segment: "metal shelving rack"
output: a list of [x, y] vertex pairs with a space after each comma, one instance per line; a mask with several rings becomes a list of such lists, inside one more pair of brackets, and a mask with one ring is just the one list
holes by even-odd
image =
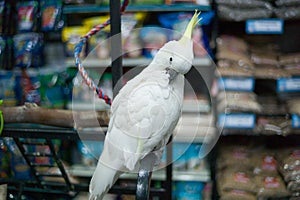
[[[28, 181], [18, 181], [10, 179], [0, 181], [1, 184], [9, 184], [9, 190], [17, 193], [17, 199], [21, 199], [22, 194], [50, 195], [52, 194], [58, 197], [72, 198], [82, 191], [87, 192], [89, 185], [86, 183], [72, 183], [69, 178], [68, 171], [63, 165], [54, 147], [52, 140], [58, 139], [61, 140], [77, 140], [82, 139], [82, 135], [85, 135], [87, 139], [91, 137], [103, 140], [105, 136], [95, 131], [87, 131], [79, 137], [78, 132], [74, 129], [40, 125], [32, 124], [12, 124], [8, 125], [5, 125], [1, 137], [9, 137], [13, 138], [26, 162], [30, 168], [31, 173], [33, 176], [33, 180]], [[163, 182], [164, 182], [165, 187], [161, 188], [154, 188], [150, 187], [149, 182], [151, 175], [150, 171], [148, 176], [140, 176], [136, 175], [137, 181], [143, 187], [125, 187], [118, 185], [113, 186], [109, 193], [118, 194], [126, 194], [137, 195], [136, 199], [146, 200], [145, 195], [149, 195], [158, 197], [161, 199], [170, 199], [171, 195], [172, 178], [172, 165], [168, 165], [166, 168], [166, 178]], [[29, 153], [25, 150], [24, 145], [44, 145], [49, 147], [51, 153], [46, 154], [42, 152]], [[40, 165], [33, 163], [29, 157], [52, 157], [54, 162], [52, 165]], [[58, 174], [41, 173], [36, 171], [36, 167], [56, 167], [60, 170]], [[45, 181], [42, 177], [59, 177], [63, 179], [64, 183]], [[23, 139], [34, 139], [45, 140], [42, 142], [24, 142]], [[167, 150], [170, 154], [170, 149], [173, 145], [167, 145], [170, 146]], [[150, 193], [142, 193], [146, 189]]]
[[[211, 6], [203, 5], [198, 5], [186, 3], [181, 3], [183, 4], [160, 5], [129, 5], [126, 10], [126, 11], [131, 12], [148, 12], [146, 11], [153, 12], [163, 12], [170, 11], [168, 12], [185, 11], [193, 11], [197, 9], [201, 11], [209, 11], [211, 10]], [[109, 6], [91, 5], [80, 6], [72, 5], [65, 5], [63, 11], [66, 14], [77, 14], [82, 13], [80, 14], [89, 13], [96, 13], [100, 12], [105, 13], [110, 11]]]

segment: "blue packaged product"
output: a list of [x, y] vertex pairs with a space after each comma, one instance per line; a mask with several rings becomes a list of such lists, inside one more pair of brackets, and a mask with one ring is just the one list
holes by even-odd
[[85, 141], [80, 141], [77, 143], [80, 154], [81, 152], [82, 158], [82, 163], [88, 166], [96, 166], [97, 162], [98, 157], [99, 158], [104, 146], [104, 142], [102, 141], [93, 141], [83, 140]]
[[14, 47], [15, 67], [25, 68], [28, 67], [38, 67], [42, 66], [44, 62], [43, 49], [43, 35], [38, 33], [22, 33], [24, 34], [19, 34], [15, 35], [13, 39], [14, 41]]
[[186, 170], [187, 166], [187, 155], [186, 153], [188, 149], [190, 144], [186, 143], [173, 143], [173, 159], [172, 157], [173, 163], [173, 168], [177, 170]]
[[177, 181], [173, 184], [175, 184], [175, 188], [174, 186], [175, 191], [174, 194], [176, 195], [175, 198], [177, 200], [201, 200], [202, 198], [202, 192], [204, 188], [205, 184], [201, 182], [195, 181]]
[[4, 62], [5, 54], [6, 42], [4, 38], [0, 36], [0, 67], [1, 65], [0, 70], [1, 68], [4, 69], [4, 65], [5, 61]]
[[31, 174], [30, 169], [22, 155], [17, 146], [12, 138], [5, 138], [4, 141], [7, 146], [10, 153], [11, 153], [11, 157], [10, 164], [14, 179], [21, 180], [28, 180], [32, 179], [32, 175]]
[[[210, 24], [214, 16], [214, 11], [209, 11], [211, 12], [204, 12], [200, 14], [200, 18], [202, 18], [200, 22], [199, 26], [195, 27], [192, 38], [194, 42], [194, 51], [195, 57], [203, 57], [209, 55], [213, 56], [212, 55], [211, 50], [209, 44], [209, 38], [207, 34], [205, 32], [203, 27]], [[158, 16], [158, 19], [164, 28], [173, 30], [171, 39], [177, 39], [181, 37], [182, 31], [183, 30], [185, 30], [185, 27], [188, 23], [193, 14], [188, 12], [178, 12], [176, 13], [172, 13], [162, 14]]]
[[190, 145], [188, 149], [186, 154], [187, 160], [187, 165], [189, 170], [197, 169], [201, 164], [203, 161], [204, 160], [200, 159], [199, 155], [201, 147], [201, 144], [198, 144], [194, 143]]
[[17, 97], [15, 91], [15, 76], [13, 72], [11, 71], [0, 71], [0, 99], [4, 100], [3, 104], [6, 106], [15, 106], [17, 103]]

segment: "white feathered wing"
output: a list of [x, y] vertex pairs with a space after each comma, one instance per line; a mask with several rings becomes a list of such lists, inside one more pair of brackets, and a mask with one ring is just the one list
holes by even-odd
[[90, 199], [93, 200], [95, 199], [100, 200], [108, 191], [122, 173], [128, 171], [134, 171], [139, 169], [139, 161], [153, 150], [157, 157], [157, 163], [159, 163], [164, 147], [168, 141], [170, 136], [176, 125], [180, 116], [183, 97], [184, 77], [179, 73], [174, 80], [169, 80], [169, 75], [166, 70], [158, 70], [152, 71], [147, 68], [126, 84], [121, 90], [114, 100], [112, 107], [112, 114], [105, 140], [104, 148], [93, 176], [90, 185]]

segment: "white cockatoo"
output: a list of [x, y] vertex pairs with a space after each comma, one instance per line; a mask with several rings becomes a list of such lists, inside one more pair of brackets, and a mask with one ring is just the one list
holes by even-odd
[[90, 200], [101, 200], [122, 173], [126, 172], [136, 172], [139, 168], [141, 160], [147, 155], [153, 151], [156, 159], [156, 165], [160, 162], [163, 151], [181, 115], [181, 110], [183, 102], [184, 88], [184, 75], [190, 70], [194, 56], [193, 51], [193, 42], [191, 38], [194, 27], [198, 24], [199, 20], [198, 18], [200, 13], [196, 11], [189, 23], [182, 37], [179, 41], [170, 41], [163, 46], [156, 54], [151, 63], [138, 75], [128, 82], [120, 91], [114, 100], [111, 109], [111, 117], [106, 136], [103, 150], [92, 178], [89, 186]]

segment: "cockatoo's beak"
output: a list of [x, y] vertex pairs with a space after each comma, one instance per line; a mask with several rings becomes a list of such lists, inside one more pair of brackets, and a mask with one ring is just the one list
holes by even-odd
[[186, 40], [191, 40], [192, 36], [192, 34], [194, 27], [198, 24], [201, 19], [200, 17], [200, 19], [198, 18], [201, 12], [199, 12], [196, 10], [188, 25], [187, 26], [185, 31], [182, 37], [179, 41], [180, 42], [184, 44], [188, 41]]

